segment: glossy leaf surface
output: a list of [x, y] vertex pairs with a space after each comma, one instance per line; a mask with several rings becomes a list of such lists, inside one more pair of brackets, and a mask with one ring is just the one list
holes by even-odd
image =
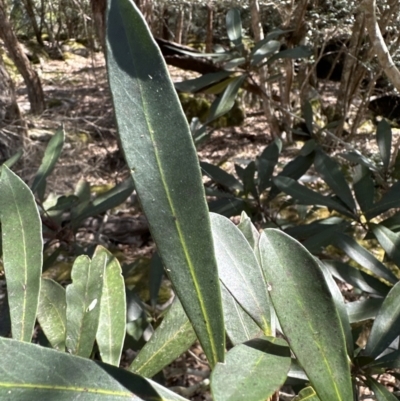
[[372, 206], [365, 214], [367, 219], [371, 219], [393, 208], [396, 208], [400, 206], [400, 180], [394, 184], [392, 186], [382, 197], [379, 201]]
[[7, 283], [8, 299], [10, 310], [13, 338], [23, 341], [31, 342], [38, 307], [43, 259], [42, 254], [43, 245], [42, 238], [42, 225], [37, 207], [32, 193], [28, 186], [16, 175], [4, 165], [1, 170], [0, 189], [0, 204], [3, 262]]
[[369, 387], [374, 393], [377, 401], [397, 401], [398, 399], [399, 398], [395, 397], [393, 393], [389, 392], [389, 390], [383, 385], [371, 377], [368, 377], [367, 382], [367, 383]]
[[207, 207], [197, 156], [188, 125], [169, 77], [165, 62], [142, 16], [132, 0], [111, 0], [108, 13], [107, 50], [108, 69], [110, 84], [122, 146], [135, 183], [135, 187], [145, 213], [160, 256], [183, 306], [191, 321], [211, 365], [223, 360], [225, 338], [222, 311], [222, 304]]
[[236, 8], [233, 8], [228, 10], [226, 17], [226, 23], [227, 33], [230, 40], [237, 46], [241, 45], [242, 41], [242, 27], [240, 14], [240, 10]]
[[373, 233], [382, 247], [393, 262], [400, 268], [400, 235], [391, 231], [391, 230], [382, 225], [376, 224], [371, 225]]
[[379, 151], [383, 162], [383, 166], [386, 171], [389, 166], [391, 154], [392, 137], [392, 133], [390, 124], [383, 118], [377, 125], [377, 132], [376, 134]]
[[282, 147], [282, 143], [280, 139], [277, 139], [269, 145], [261, 154], [258, 160], [258, 189], [260, 194], [272, 184], [271, 178], [275, 167], [278, 161], [279, 155], [281, 151]]
[[349, 365], [347, 357], [344, 332], [339, 315], [322, 273], [316, 261], [303, 246], [282, 232], [272, 229], [267, 229], [261, 234], [259, 247], [263, 269], [270, 285], [270, 296], [282, 329], [292, 349], [310, 380], [319, 397], [323, 400], [336, 400], [347, 401], [352, 399], [352, 388]]
[[285, 380], [290, 367], [290, 350], [286, 343], [283, 339], [270, 337], [266, 338], [255, 339], [235, 347], [228, 352], [225, 363], [216, 365], [211, 377], [211, 388], [213, 395], [215, 401], [241, 401], [245, 399], [248, 401], [263, 401], [269, 398], [274, 392], [278, 390]]
[[119, 366], [122, 349], [124, 343], [126, 328], [126, 306], [125, 285], [120, 264], [116, 258], [108, 251], [100, 246], [97, 251], [97, 257], [105, 257], [106, 261], [105, 266], [103, 285], [100, 304], [100, 310], [99, 323], [96, 335], [96, 340], [102, 361], [112, 365]]
[[52, 346], [55, 350], [65, 351], [66, 327], [66, 294], [65, 290], [61, 285], [54, 281], [49, 279], [42, 279], [41, 286], [40, 298], [37, 317], [41, 328]]

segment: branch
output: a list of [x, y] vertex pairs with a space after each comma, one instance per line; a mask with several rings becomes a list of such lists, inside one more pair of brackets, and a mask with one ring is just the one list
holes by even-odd
[[367, 30], [374, 50], [378, 58], [378, 60], [381, 66], [388, 78], [398, 91], [400, 92], [400, 73], [393, 61], [386, 45], [377, 21], [375, 9], [376, 9], [376, 0], [364, 0], [361, 6], [361, 10], [364, 11], [367, 22]]

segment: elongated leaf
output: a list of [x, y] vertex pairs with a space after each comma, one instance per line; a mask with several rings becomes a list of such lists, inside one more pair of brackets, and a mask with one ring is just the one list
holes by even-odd
[[366, 366], [373, 368], [394, 369], [399, 369], [400, 367], [400, 351], [394, 351], [379, 358], [373, 361]]
[[259, 244], [262, 266], [270, 286], [270, 295], [283, 331], [292, 349], [310, 380], [320, 399], [348, 401], [353, 399], [350, 371], [346, 352], [345, 337], [339, 315], [322, 273], [315, 260], [303, 246], [282, 232], [272, 229], [266, 229], [261, 235]]
[[374, 182], [373, 182], [370, 171], [369, 169], [362, 165], [357, 165], [354, 172], [353, 179], [353, 187], [357, 201], [362, 211], [364, 212], [370, 209], [373, 205], [375, 194]]
[[239, 225], [237, 226], [238, 228], [242, 233], [245, 237], [247, 241], [250, 245], [253, 250], [254, 251], [257, 247], [260, 234], [249, 218], [245, 212], [242, 212]]
[[64, 129], [60, 127], [54, 135], [50, 140], [46, 148], [44, 156], [42, 160], [41, 166], [39, 168], [32, 185], [32, 192], [38, 192], [40, 200], [43, 200], [45, 191], [46, 183], [46, 178], [51, 174], [58, 159], [61, 153], [64, 143], [65, 136]]
[[257, 166], [258, 168], [258, 189], [260, 194], [267, 188], [272, 185], [271, 179], [274, 169], [278, 161], [279, 155], [281, 151], [282, 147], [282, 143], [279, 138], [274, 141], [267, 147], [263, 151], [258, 160]]
[[301, 390], [297, 396], [292, 400], [295, 401], [301, 401], [305, 400], [310, 401], [320, 401], [315, 391], [312, 387], [309, 386]]
[[245, 398], [248, 401], [260, 401], [267, 400], [274, 392], [278, 390], [285, 380], [290, 367], [290, 350], [285, 340], [278, 338], [271, 337], [251, 340], [235, 347], [228, 352], [225, 363], [216, 365], [211, 377], [211, 388], [213, 395], [215, 401], [241, 401]]
[[30, 342], [32, 337], [38, 307], [40, 288], [40, 281], [42, 265], [42, 251], [43, 247], [41, 222], [37, 207], [32, 193], [28, 186], [6, 166], [1, 168], [0, 191], [0, 204], [3, 262], [7, 283], [8, 299], [9, 303], [13, 338], [23, 341]]
[[163, 320], [150, 339], [141, 350], [132, 363], [129, 369], [134, 372], [143, 376], [152, 377], [190, 348], [190, 346], [196, 341], [196, 336], [191, 324], [186, 315], [178, 298], [175, 298], [174, 302], [164, 317]]
[[65, 290], [61, 285], [54, 281], [49, 279], [42, 279], [39, 305], [37, 318], [43, 331], [53, 348], [61, 351], [65, 351], [66, 330], [66, 294]]
[[132, 179], [133, 178], [129, 177], [122, 182], [118, 184], [108, 191], [100, 195], [92, 202], [87, 205], [75, 218], [72, 222], [74, 227], [79, 227], [82, 221], [88, 217], [98, 215], [118, 206], [126, 200], [132, 193], [134, 189], [134, 184]]
[[20, 150], [12, 156], [3, 163], [0, 167], [0, 172], [1, 170], [1, 166], [5, 166], [4, 165], [11, 169], [12, 166], [19, 161], [23, 154], [23, 150]]
[[400, 266], [400, 235], [393, 232], [384, 226], [379, 224], [377, 225], [373, 224], [371, 227], [374, 234], [380, 244], [392, 261], [394, 261], [399, 268]]
[[246, 63], [246, 58], [244, 57], [238, 57], [240, 58], [235, 58], [231, 60], [224, 64], [224, 67], [223, 65], [224, 70], [231, 71], [238, 69], [236, 68]]
[[203, 172], [206, 176], [210, 178], [217, 183], [230, 190], [238, 190], [243, 191], [243, 186], [235, 177], [219, 167], [205, 162], [201, 162], [200, 165]]
[[377, 276], [386, 280], [393, 284], [397, 282], [396, 276], [372, 254], [367, 250], [360, 245], [352, 238], [345, 234], [338, 233], [335, 238], [334, 245], [338, 247], [342, 250], [351, 258], [358, 263], [363, 267], [367, 269]]
[[286, 228], [285, 232], [291, 236], [299, 240], [304, 240], [308, 238], [316, 235], [320, 232], [325, 230], [327, 227], [340, 225], [344, 229], [343, 227], [344, 219], [336, 216], [333, 216], [326, 219], [317, 220], [311, 223], [303, 225], [298, 225]]
[[308, 131], [308, 134], [311, 135], [313, 134], [314, 130], [313, 124], [314, 116], [313, 110], [310, 101], [307, 101], [302, 108], [302, 112], [304, 116], [306, 127]]
[[263, 334], [262, 329], [259, 328], [254, 321], [245, 311], [223, 284], [222, 283], [221, 288], [226, 332], [232, 344], [237, 345], [254, 338], [259, 337]]
[[383, 302], [383, 298], [367, 298], [367, 299], [359, 301], [350, 302], [346, 304], [346, 307], [349, 318], [350, 323], [357, 323], [372, 319], [376, 317]]
[[218, 266], [219, 277], [229, 291], [243, 308], [254, 320], [264, 332], [267, 336], [273, 334], [272, 329], [270, 311], [270, 303], [267, 286], [260, 266], [251, 247], [239, 229], [228, 219], [223, 216], [212, 213], [210, 214], [215, 249]]
[[96, 336], [96, 340], [100, 353], [102, 361], [112, 365], [119, 366], [120, 359], [126, 331], [126, 310], [125, 285], [120, 264], [116, 258], [106, 249], [100, 247], [97, 251], [97, 257], [105, 257], [106, 261], [100, 305], [100, 311], [99, 322]]
[[356, 209], [356, 205], [351, 192], [344, 175], [340, 169], [339, 164], [327, 155], [321, 150], [316, 151], [316, 155], [314, 163], [316, 170], [327, 184], [332, 190], [344, 203], [348, 207], [350, 211], [354, 213]]
[[197, 78], [174, 83], [176, 89], [183, 92], [194, 93], [198, 92], [203, 89], [210, 86], [215, 84], [229, 77], [232, 74], [228, 71], [219, 71], [217, 72], [203, 75]]
[[255, 184], [255, 173], [256, 169], [254, 161], [251, 161], [246, 167], [243, 172], [243, 179], [244, 193], [245, 195], [252, 194], [252, 196], [256, 199], [258, 199], [258, 193]]
[[387, 193], [383, 195], [381, 199], [370, 208], [365, 214], [367, 219], [371, 219], [393, 208], [400, 207], [400, 181], [398, 181], [389, 189]]
[[336, 233], [343, 230], [343, 225], [330, 225], [326, 224], [322, 226], [320, 231], [312, 236], [311, 236], [304, 241], [303, 244], [311, 253], [317, 253], [321, 251], [321, 248], [325, 247], [331, 244], [334, 240]]
[[[167, 389], [151, 381], [110, 365], [97, 363], [91, 360], [78, 357], [35, 345], [4, 338], [0, 338], [0, 353], [2, 357], [2, 364], [7, 367], [2, 374], [0, 381], [0, 399], [17, 401], [21, 400], [38, 401], [48, 400], [67, 401], [73, 401], [78, 399], [84, 401], [118, 401], [125, 400], [140, 401], [144, 400], [165, 401], [185, 401], [182, 397], [175, 395]], [[34, 360], [34, 365], [26, 362]]]
[[269, 41], [260, 46], [255, 46], [252, 50], [251, 54], [250, 55], [250, 62], [252, 66], [253, 66], [258, 64], [267, 57], [274, 54], [278, 51], [279, 51], [281, 45], [279, 41], [275, 40], [269, 40]]
[[277, 60], [282, 59], [294, 59], [305, 58], [309, 57], [313, 54], [311, 49], [306, 46], [302, 45], [303, 46], [298, 46], [296, 47], [283, 50], [277, 53], [270, 58], [268, 60], [268, 64], [270, 64]]
[[242, 26], [240, 14], [240, 10], [236, 8], [228, 10], [226, 17], [226, 26], [227, 32], [229, 39], [233, 42], [235, 46], [240, 46], [242, 43]]
[[209, 208], [210, 212], [218, 213], [224, 216], [229, 217], [239, 215], [242, 211], [246, 209], [246, 203], [241, 199], [233, 198], [235, 199], [220, 199], [213, 201], [209, 203]]
[[155, 252], [152, 257], [150, 265], [149, 289], [150, 293], [150, 302], [153, 308], [157, 305], [158, 296], [161, 286], [164, 275], [164, 267], [160, 258], [157, 252]]
[[245, 74], [236, 78], [229, 84], [225, 90], [222, 95], [215, 99], [211, 106], [207, 120], [204, 125], [206, 125], [230, 111], [234, 105], [235, 100], [238, 92], [241, 86], [246, 78]]
[[384, 300], [380, 310], [375, 320], [366, 346], [365, 353], [372, 357], [376, 357], [382, 353], [391, 342], [399, 335], [400, 327], [400, 282], [398, 282], [391, 290]]
[[367, 377], [367, 383], [369, 387], [374, 393], [377, 401], [396, 401], [399, 399], [393, 395], [385, 386], [381, 384], [371, 377]]
[[348, 264], [337, 261], [331, 260], [324, 260], [324, 264], [328, 267], [331, 273], [334, 277], [359, 289], [365, 292], [382, 296], [385, 296], [389, 292], [390, 288], [382, 282], [378, 280], [374, 277], [359, 270]]
[[188, 315], [211, 365], [223, 360], [225, 340], [220, 290], [206, 201], [195, 149], [187, 123], [172, 84], [163, 58], [144, 20], [133, 1], [129, 0], [111, 0], [108, 11], [107, 56], [110, 83], [122, 146], [135, 183], [135, 187], [139, 197], [159, 253], [185, 310]]
[[380, 171], [374, 162], [374, 161], [369, 158], [368, 158], [363, 155], [357, 150], [355, 151], [350, 151], [345, 153], [339, 154], [340, 156], [349, 161], [352, 163], [358, 163], [366, 167], [372, 171], [376, 171], [374, 172]]
[[103, 284], [105, 267], [107, 258], [104, 252], [101, 252], [101, 248], [97, 248], [92, 261], [85, 255], [79, 256], [75, 261], [71, 272], [72, 284], [67, 286], [66, 290], [67, 310], [66, 308], [67, 325], [66, 346], [69, 352], [78, 356], [89, 357], [92, 351], [99, 322], [101, 299]]
[[376, 135], [380, 154], [383, 162], [383, 166], [386, 171], [389, 166], [391, 154], [392, 137], [392, 133], [390, 124], [384, 119], [383, 119], [378, 123]]
[[333, 209], [347, 216], [354, 216], [350, 212], [339, 203], [330, 198], [320, 194], [300, 184], [291, 178], [287, 177], [279, 176], [273, 179], [276, 186], [282, 191], [291, 196], [303, 204], [310, 205], [319, 205], [328, 207]]
[[396, 213], [392, 216], [380, 222], [380, 225], [382, 225], [386, 227], [391, 230], [391, 231], [396, 232], [400, 231], [400, 212]]

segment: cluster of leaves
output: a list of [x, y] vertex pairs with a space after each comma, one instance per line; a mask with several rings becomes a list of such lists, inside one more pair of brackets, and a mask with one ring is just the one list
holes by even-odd
[[[0, 185], [3, 259], [7, 282], [13, 339], [0, 337], [3, 375], [0, 384], [0, 398], [40, 400], [47, 399], [117, 400], [123, 398], [139, 400], [184, 400], [179, 396], [149, 379], [191, 346], [197, 337], [211, 366], [211, 390], [215, 401], [268, 399], [286, 383], [296, 390], [296, 400], [346, 401], [359, 398], [354, 387], [361, 383], [371, 388], [379, 401], [397, 399], [372, 375], [399, 367], [399, 351], [390, 347], [398, 335], [399, 314], [399, 285], [396, 277], [388, 268], [341, 230], [331, 235], [339, 246], [373, 275], [350, 266], [318, 260], [307, 248], [281, 230], [268, 228], [259, 233], [244, 212], [238, 227], [221, 214], [209, 214], [194, 143], [162, 57], [137, 7], [131, 0], [110, 0], [108, 4], [107, 56], [109, 76], [121, 142], [144, 211], [160, 256], [177, 296], [161, 324], [127, 370], [118, 367], [126, 326], [125, 291], [119, 264], [104, 248], [98, 247], [91, 259], [81, 255], [74, 263], [71, 284], [65, 289], [52, 281], [41, 279], [43, 246], [40, 215], [31, 189], [6, 166], [2, 167]], [[348, 219], [367, 225], [375, 217], [398, 205], [397, 182], [377, 201], [368, 192], [382, 168], [355, 152], [346, 155], [359, 163], [359, 178], [353, 185], [355, 200], [339, 165], [312, 142], [276, 177], [271, 179], [281, 148], [278, 140], [265, 150], [257, 162], [238, 173], [245, 177], [238, 190], [261, 200], [264, 191], [286, 192], [302, 202], [328, 207]], [[313, 164], [335, 195], [322, 195], [299, 184], [298, 165]], [[392, 261], [397, 262], [397, 233], [381, 224], [372, 226], [372, 230]], [[352, 284], [367, 296], [360, 304], [345, 304], [333, 276]], [[376, 319], [364, 350], [355, 344], [360, 329], [351, 325], [366, 318]], [[309, 234], [306, 241], [316, 234], [326, 239], [326, 229], [335, 225], [331, 219], [299, 227], [302, 235]], [[52, 349], [30, 344], [36, 316]], [[388, 170], [389, 131], [381, 128], [378, 135], [384, 169]], [[92, 354], [95, 340], [103, 362], [84, 359]], [[226, 334], [233, 347], [226, 352]], [[27, 359], [41, 366], [37, 370]], [[35, 191], [44, 185], [36, 183]], [[363, 213], [358, 213], [356, 200]]]

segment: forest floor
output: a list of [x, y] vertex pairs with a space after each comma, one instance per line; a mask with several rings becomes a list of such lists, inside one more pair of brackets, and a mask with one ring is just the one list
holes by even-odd
[[[18, 86], [18, 102], [29, 125], [29, 136], [25, 144], [26, 153], [18, 165], [17, 173], [27, 182], [31, 182], [40, 163], [47, 141], [62, 124], [65, 128], [66, 142], [61, 156], [53, 174], [48, 180], [48, 191], [60, 195], [70, 194], [81, 180], [87, 181], [92, 187], [93, 192], [100, 192], [121, 181], [129, 174], [122, 155], [119, 150], [110, 94], [108, 88], [103, 54], [96, 53], [87, 58], [72, 54], [66, 61], [48, 60], [41, 65], [40, 72], [48, 108], [41, 116], [30, 116], [26, 92], [22, 80]], [[213, 134], [212, 138], [199, 148], [199, 159], [220, 166], [229, 171], [233, 171], [233, 163], [238, 160], [254, 160], [272, 140], [268, 132], [266, 121], [263, 115], [247, 118], [242, 126], [219, 129]], [[140, 234], [129, 236], [124, 228], [123, 222], [128, 217], [132, 219], [135, 227], [145, 224], [137, 204], [132, 197], [112, 214], [118, 218], [114, 222], [113, 244], [117, 247], [122, 258], [121, 262], [130, 263], [140, 258], [145, 259], [150, 257], [154, 249], [152, 242], [147, 240]], [[169, 385], [182, 392], [186, 386], [195, 389], [202, 381], [202, 376], [207, 375], [208, 367], [204, 362], [201, 350], [197, 345], [166, 370]], [[284, 155], [287, 160], [298, 151], [302, 144], [298, 143], [285, 147]], [[197, 394], [189, 397], [194, 400], [210, 399], [209, 393], [200, 387]], [[170, 72], [174, 80], [182, 80], [182, 71], [171, 68]], [[363, 138], [362, 147], [366, 148], [376, 145], [369, 144], [368, 138]], [[187, 373], [188, 366], [193, 374]], [[85, 239], [85, 233], [80, 236]]]

